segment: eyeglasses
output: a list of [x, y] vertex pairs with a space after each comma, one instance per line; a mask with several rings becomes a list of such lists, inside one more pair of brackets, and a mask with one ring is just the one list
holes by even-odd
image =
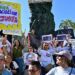
[[48, 46], [50, 45], [46, 45], [44, 46]]
[[29, 47], [29, 49], [34, 49], [31, 47]]
[[31, 49], [33, 48], [28, 48]]

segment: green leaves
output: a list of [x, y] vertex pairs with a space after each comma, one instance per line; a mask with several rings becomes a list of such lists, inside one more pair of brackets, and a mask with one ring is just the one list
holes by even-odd
[[60, 29], [64, 28], [64, 26], [68, 26], [66, 27], [71, 28], [75, 30], [75, 22], [71, 21], [73, 20], [65, 19], [67, 20], [62, 20], [59, 26]]

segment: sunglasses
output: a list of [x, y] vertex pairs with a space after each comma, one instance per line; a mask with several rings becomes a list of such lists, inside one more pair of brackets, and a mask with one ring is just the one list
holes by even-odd
[[66, 57], [63, 55], [57, 55], [57, 57]]
[[36, 69], [38, 70], [31, 69], [33, 70], [27, 70], [30, 72], [36, 72], [40, 70]]

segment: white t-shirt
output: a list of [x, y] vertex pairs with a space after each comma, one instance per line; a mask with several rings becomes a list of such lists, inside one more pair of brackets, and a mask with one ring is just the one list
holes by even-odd
[[6, 39], [6, 43], [7, 44], [3, 45], [1, 41], [0, 46], [0, 48], [4, 46], [6, 46], [7, 48], [7, 52], [10, 53], [11, 51], [11, 43], [7, 40]]
[[24, 63], [27, 65], [29, 65], [30, 64], [32, 60], [37, 61], [38, 61], [38, 55], [35, 53], [30, 53], [28, 52], [23, 54]]
[[41, 56], [39, 60], [42, 66], [44, 67], [48, 65], [49, 64], [54, 64], [53, 57], [52, 56], [52, 52], [49, 51], [51, 50], [39, 50], [38, 52]]
[[62, 68], [61, 66], [57, 66], [59, 67], [56, 67], [50, 70], [46, 75], [69, 75], [70, 72], [72, 73], [70, 75], [75, 75], [75, 68], [67, 67], [69, 68]]
[[57, 46], [57, 51], [59, 52], [64, 50], [68, 50], [68, 47], [63, 47], [59, 46], [58, 48]]
[[12, 61], [15, 69], [19, 68], [18, 64], [14, 61]]

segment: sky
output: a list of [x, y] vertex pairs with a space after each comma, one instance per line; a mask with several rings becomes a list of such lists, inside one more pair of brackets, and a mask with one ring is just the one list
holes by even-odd
[[[59, 25], [63, 19], [64, 20], [69, 19], [75, 22], [75, 0], [53, 0], [53, 1], [52, 5], [53, 4], [52, 8], [52, 12], [54, 15], [55, 26], [55, 30], [59, 29]], [[31, 17], [30, 8], [29, 10], [28, 0], [0, 0], [1, 1], [8, 1], [15, 2], [21, 4], [21, 21], [22, 27], [22, 31], [26, 31], [26, 35], [28, 33], [30, 28], [29, 27], [30, 21], [29, 17]]]

